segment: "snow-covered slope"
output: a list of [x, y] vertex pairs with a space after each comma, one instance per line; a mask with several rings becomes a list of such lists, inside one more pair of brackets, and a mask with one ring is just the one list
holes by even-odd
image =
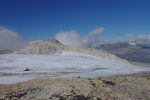
[[[141, 67], [135, 66], [134, 66], [123, 60], [120, 60], [107, 57], [97, 57], [85, 54], [76, 53], [70, 52], [63, 52], [62, 54], [52, 55], [30, 55], [14, 54], [16, 53], [10, 54], [6, 54], [0, 55], [0, 83], [11, 83], [23, 81], [36, 78], [53, 77], [69, 78], [74, 77], [79, 77], [77, 76], [84, 77], [92, 77], [105, 76], [119, 74], [127, 74], [146, 70], [150, 70], [149, 69], [145, 69]], [[31, 71], [23, 71], [28, 67]], [[57, 73], [62, 73], [60, 74]]]
[[60, 42], [55, 39], [51, 39], [49, 40], [41, 40], [31, 41], [25, 48], [21, 49], [18, 51], [16, 52], [19, 54], [26, 54], [41, 55], [49, 55], [62, 54], [64, 52], [74, 52], [84, 54], [86, 54], [99, 57], [104, 57], [109, 58], [120, 59], [114, 55], [102, 50], [98, 50], [90, 48], [79, 48], [77, 47], [64, 45], [60, 43]]

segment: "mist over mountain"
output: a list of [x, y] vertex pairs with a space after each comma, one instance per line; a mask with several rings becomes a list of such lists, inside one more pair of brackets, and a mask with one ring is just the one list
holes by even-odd
[[25, 41], [20, 37], [18, 33], [10, 29], [6, 28], [2, 26], [0, 26], [0, 53], [9, 53], [17, 50], [23, 47], [24, 47], [25, 43]]
[[99, 41], [99, 36], [103, 33], [104, 29], [104, 27], [97, 27], [95, 28], [86, 34], [87, 35], [81, 36], [78, 32], [74, 30], [66, 31], [61, 31], [56, 33], [54, 38], [58, 40], [61, 43], [65, 45], [78, 47], [85, 48], [91, 47], [95, 47], [100, 44], [96, 41]]

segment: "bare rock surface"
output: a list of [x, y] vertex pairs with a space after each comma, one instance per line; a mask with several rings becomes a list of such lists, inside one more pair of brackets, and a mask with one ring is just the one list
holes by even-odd
[[0, 87], [0, 99], [3, 100], [53, 100], [150, 100], [150, 86], [149, 88], [150, 80], [150, 74], [149, 72], [145, 74], [144, 73], [140, 74], [128, 75], [121, 76], [101, 77], [94, 79], [83, 78], [63, 79], [41, 79], [31, 80], [26, 82], [8, 85], [1, 84]]

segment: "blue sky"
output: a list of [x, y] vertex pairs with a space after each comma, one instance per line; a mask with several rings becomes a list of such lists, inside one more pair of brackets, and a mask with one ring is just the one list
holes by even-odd
[[75, 30], [82, 36], [86, 35], [90, 31], [96, 27], [104, 27], [105, 29], [103, 33], [101, 34], [100, 39], [107, 40], [116, 40], [124, 38], [126, 35], [131, 33], [135, 35], [149, 35], [150, 33], [150, 0], [0, 0], [0, 26], [4, 26], [16, 30], [23, 38], [28, 39], [34, 39], [45, 38], [54, 36], [54, 34], [60, 31]]

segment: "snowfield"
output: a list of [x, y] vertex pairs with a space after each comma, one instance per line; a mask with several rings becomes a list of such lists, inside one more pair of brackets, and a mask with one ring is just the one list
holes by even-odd
[[[0, 84], [7, 84], [20, 82], [32, 79], [41, 78], [63, 78], [82, 77], [87, 77], [92, 78], [100, 76], [105, 76], [121, 74], [128, 74], [137, 72], [141, 71], [145, 71], [149, 70], [149, 68], [145, 68], [132, 65], [127, 62], [123, 60], [110, 58], [96, 57], [83, 54], [67, 52], [65, 52], [59, 55], [26, 55], [11, 53], [13, 54], [1, 54], [0, 57]], [[24, 71], [27, 67], [31, 70], [29, 71]]]

